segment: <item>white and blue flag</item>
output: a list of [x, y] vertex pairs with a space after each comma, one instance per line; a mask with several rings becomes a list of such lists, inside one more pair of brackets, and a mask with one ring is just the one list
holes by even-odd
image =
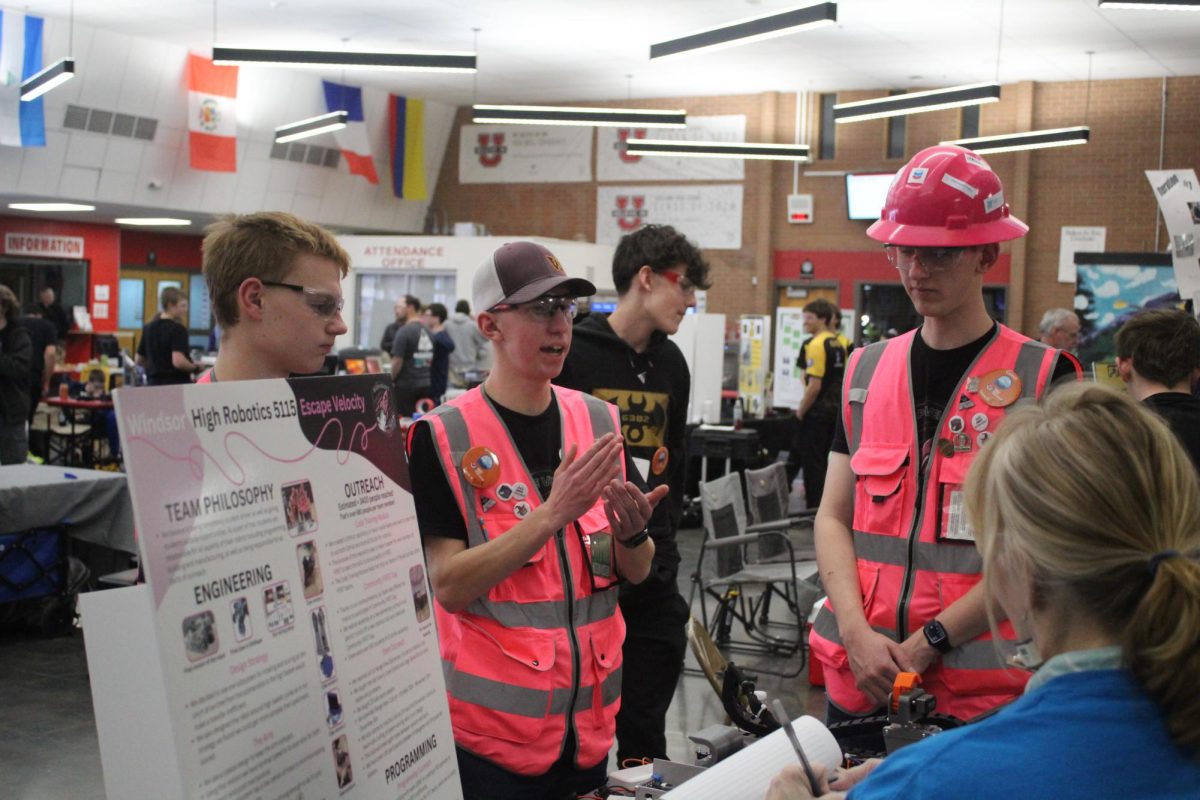
[[20, 87], [22, 82], [42, 70], [43, 18], [28, 15], [0, 8], [0, 145], [22, 147], [45, 146], [45, 130], [43, 100], [39, 98], [25, 102], [20, 101]]

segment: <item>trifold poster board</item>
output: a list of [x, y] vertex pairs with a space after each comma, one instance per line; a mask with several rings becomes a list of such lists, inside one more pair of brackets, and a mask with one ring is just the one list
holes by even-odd
[[721, 398], [724, 364], [725, 316], [721, 314], [690, 313], [685, 315], [677, 332], [670, 337], [680, 349], [691, 372], [691, 385], [688, 418], [689, 423], [706, 423], [715, 424], [721, 422]]
[[[103, 641], [105, 628], [146, 626], [153, 646], [144, 647], [147, 704], [124, 707], [124, 724], [171, 731], [175, 779], [184, 798], [461, 798], [429, 589], [389, 381], [384, 375], [361, 376], [125, 389], [116, 392], [116, 406], [147, 584], [125, 609], [85, 614], [89, 652]], [[102, 747], [107, 787], [122, 780], [111, 773], [137, 760], [117, 742]], [[103, 699], [96, 698], [97, 724], [102, 733], [114, 723]], [[93, 678], [119, 694], [120, 676], [102, 675]]]

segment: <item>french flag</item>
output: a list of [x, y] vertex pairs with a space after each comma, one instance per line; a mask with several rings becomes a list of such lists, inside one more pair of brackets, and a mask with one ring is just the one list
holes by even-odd
[[41, 98], [25, 102], [20, 101], [21, 82], [42, 70], [43, 19], [0, 8], [0, 145], [22, 147], [46, 146], [43, 102]]
[[373, 184], [379, 184], [379, 179], [371, 154], [364, 118], [361, 87], [355, 87], [327, 81], [323, 81], [327, 112], [346, 111], [348, 115], [347, 125], [345, 129], [334, 132], [335, 139], [346, 161], [351, 174], [361, 175]]

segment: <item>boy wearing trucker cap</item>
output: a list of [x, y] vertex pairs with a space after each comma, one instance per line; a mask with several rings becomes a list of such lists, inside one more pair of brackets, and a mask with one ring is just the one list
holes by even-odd
[[472, 287], [479, 329], [494, 345], [494, 366], [484, 384], [435, 409], [410, 430], [409, 449], [413, 490], [433, 591], [452, 722], [464, 794], [469, 798], [573, 797], [603, 784], [620, 700], [624, 624], [616, 601], [619, 580], [641, 581], [648, 575], [655, 548], [645, 529], [654, 507], [667, 492], [665, 485], [648, 494], [627, 480], [616, 408], [600, 399], [551, 385], [571, 344], [575, 297], [592, 295], [596, 288], [586, 280], [568, 277], [549, 250], [529, 241], [502, 245], [478, 270]]
[[[1000, 242], [1024, 236], [1029, 227], [1011, 215], [998, 176], [982, 158], [963, 148], [943, 145], [923, 149], [895, 176], [880, 217], [866, 234], [880, 242], [923, 322], [921, 328], [853, 352], [845, 371], [841, 407], [822, 501], [815, 523], [817, 558], [828, 599], [815, 619], [809, 645], [825, 671], [830, 723], [876, 713], [886, 702], [898, 671], [920, 672], [924, 687], [937, 697], [937, 712], [969, 719], [1020, 694], [1025, 680], [1001, 663], [989, 634], [979, 555], [963, 510], [963, 485], [970, 463], [1018, 401], [1039, 399], [1054, 379], [1075, 373], [1075, 366], [1057, 352], [990, 319], [983, 297], [983, 277], [997, 263]], [[1004, 622], [1000, 633], [1012, 639], [1012, 627]]]

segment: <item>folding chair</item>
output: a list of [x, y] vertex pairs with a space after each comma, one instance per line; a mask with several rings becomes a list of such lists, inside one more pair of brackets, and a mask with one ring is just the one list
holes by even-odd
[[[788, 519], [756, 526], [756, 530], [748, 530], [740, 476], [734, 473], [700, 485], [704, 535], [688, 605], [700, 597], [702, 623], [718, 645], [733, 651], [779, 656], [802, 655], [795, 673], [773, 673], [794, 677], [804, 668], [803, 623], [820, 590], [809, 581], [818, 571], [814, 560], [797, 560], [794, 547], [787, 535]], [[795, 623], [785, 626], [786, 637], [776, 635], [760, 622], [763, 604], [770, 595], [776, 595], [795, 616]], [[778, 542], [784, 556], [774, 561], [762, 560], [760, 543], [772, 539]], [[734, 622], [741, 623], [746, 638], [733, 638]], [[715, 612], [710, 617], [708, 605], [710, 599], [716, 602]], [[755, 667], [760, 673], [772, 671]]]
[[[793, 542], [798, 558], [809, 560], [815, 558], [811, 537], [799, 530], [801, 523], [811, 523], [816, 514], [815, 508], [792, 514], [788, 513], [790, 490], [787, 479], [786, 466], [779, 461], [759, 469], [746, 469], [745, 474], [746, 491], [749, 501], [750, 523], [746, 532], [775, 529], [782, 522], [786, 522], [800, 538], [793, 537]], [[777, 538], [771, 538], [760, 543], [759, 553], [765, 558], [772, 558], [785, 554], [782, 542]]]

